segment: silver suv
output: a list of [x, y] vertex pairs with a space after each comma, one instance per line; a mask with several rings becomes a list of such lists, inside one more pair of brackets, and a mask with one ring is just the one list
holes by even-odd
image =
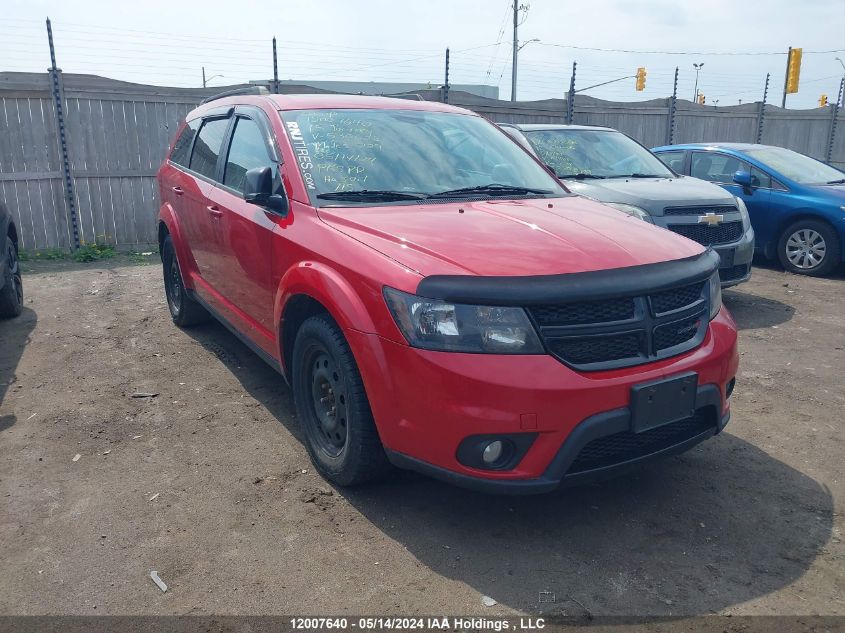
[[676, 174], [647, 149], [628, 136], [611, 128], [587, 126], [542, 124], [499, 124], [501, 128], [553, 170], [571, 191], [606, 204], [643, 220], [665, 228], [716, 250], [721, 257], [720, 276], [723, 288], [749, 280], [754, 246], [754, 234], [744, 202], [716, 185], [694, 178]]

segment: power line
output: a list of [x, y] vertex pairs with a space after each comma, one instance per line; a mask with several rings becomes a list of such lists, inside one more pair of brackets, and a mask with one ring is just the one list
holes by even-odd
[[[677, 51], [645, 50], [601, 48], [559, 44], [542, 42], [537, 43], [543, 46], [600, 52], [639, 54], [691, 55], [706, 56], [784, 56], [788, 54], [786, 51], [773, 52], [733, 52]], [[803, 54], [828, 54], [845, 52], [845, 49], [834, 49], [822, 51], [803, 51]]]

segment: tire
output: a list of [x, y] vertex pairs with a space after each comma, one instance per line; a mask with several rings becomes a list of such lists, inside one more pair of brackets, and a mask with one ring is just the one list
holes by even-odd
[[787, 227], [781, 236], [778, 245], [778, 258], [785, 269], [793, 273], [811, 276], [824, 276], [833, 271], [840, 261], [841, 247], [838, 235], [829, 225], [821, 221], [809, 219], [799, 221]]
[[316, 469], [327, 479], [341, 486], [352, 486], [376, 480], [384, 476], [390, 468], [376, 428], [358, 367], [342, 331], [328, 315], [317, 315], [305, 320], [296, 334], [292, 359], [294, 396], [298, 417], [305, 436], [307, 450]]
[[5, 242], [2, 256], [6, 258], [5, 276], [3, 285], [0, 291], [0, 318], [12, 318], [20, 315], [23, 308], [23, 288], [17, 248], [11, 238], [7, 236]]
[[163, 274], [166, 299], [173, 322], [178, 326], [184, 328], [207, 321], [209, 317], [207, 311], [190, 296], [186, 290], [173, 245], [171, 236], [169, 234], [163, 242], [162, 253]]

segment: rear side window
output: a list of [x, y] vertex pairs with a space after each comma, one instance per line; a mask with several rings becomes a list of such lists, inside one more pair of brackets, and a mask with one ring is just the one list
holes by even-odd
[[201, 119], [195, 119], [187, 124], [183, 129], [182, 132], [176, 140], [170, 159], [174, 163], [186, 167], [188, 166], [191, 146], [201, 123]]
[[273, 165], [268, 155], [264, 135], [256, 122], [247, 118], [239, 117], [236, 122], [225, 168], [223, 184], [238, 191], [242, 191], [244, 176], [249, 169]]
[[216, 175], [216, 167], [222, 144], [223, 139], [229, 123], [229, 119], [211, 119], [204, 122], [195, 143], [190, 164], [190, 169], [213, 180]]
[[667, 166], [677, 173], [682, 174], [684, 173], [684, 151], [668, 151], [657, 154], [658, 158]]

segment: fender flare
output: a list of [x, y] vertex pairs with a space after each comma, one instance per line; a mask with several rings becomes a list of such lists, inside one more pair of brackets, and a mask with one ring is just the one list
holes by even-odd
[[171, 236], [185, 287], [191, 290], [195, 290], [194, 278], [194, 274], [198, 269], [191, 253], [187, 246], [176, 214], [170, 203], [165, 203], [160, 207], [159, 218], [159, 225], [164, 225]]
[[283, 317], [286, 306], [291, 298], [298, 295], [308, 296], [322, 304], [342, 329], [352, 329], [371, 333], [376, 331], [373, 320], [363, 301], [339, 272], [324, 263], [312, 261], [303, 261], [289, 269], [280, 281], [274, 302], [274, 320], [278, 328], [277, 336], [279, 341], [283, 341]]

